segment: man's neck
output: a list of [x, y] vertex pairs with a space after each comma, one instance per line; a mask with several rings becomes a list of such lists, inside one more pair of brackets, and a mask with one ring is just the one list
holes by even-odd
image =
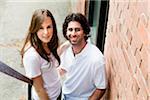
[[79, 54], [84, 48], [86, 46], [87, 42], [86, 41], [84, 42], [79, 45], [73, 45], [72, 48], [74, 55]]

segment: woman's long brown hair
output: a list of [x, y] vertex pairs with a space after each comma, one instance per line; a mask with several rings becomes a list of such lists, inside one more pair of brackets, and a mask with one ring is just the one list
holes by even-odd
[[51, 52], [58, 61], [60, 65], [60, 59], [57, 53], [58, 43], [57, 27], [56, 26], [55, 20], [52, 14], [49, 10], [45, 9], [39, 9], [35, 11], [32, 17], [32, 18], [28, 32], [27, 37], [26, 36], [25, 42], [22, 49], [21, 50], [22, 59], [25, 52], [25, 48], [28, 42], [32, 45], [39, 54], [40, 56], [49, 62], [49, 59], [47, 54], [42, 45], [42, 41], [38, 38], [37, 33], [37, 32], [40, 28], [42, 23], [43, 23], [45, 14], [46, 16], [51, 18], [53, 26], [53, 35], [50, 41], [50, 42], [47, 43], [48, 47], [49, 48]]

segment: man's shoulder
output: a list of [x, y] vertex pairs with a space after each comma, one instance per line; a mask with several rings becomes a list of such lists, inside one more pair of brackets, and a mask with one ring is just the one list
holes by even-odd
[[98, 47], [93, 44], [90, 44], [89, 47], [89, 52], [88, 50], [89, 54], [90, 57], [89, 58], [95, 62], [100, 60], [104, 59], [104, 55], [103, 54], [99, 49]]
[[59, 47], [57, 51], [58, 51], [58, 55], [60, 55], [68, 49], [71, 45], [69, 41], [65, 41], [67, 42], [62, 43]]
[[97, 55], [101, 55], [102, 56], [103, 55], [99, 48], [95, 45], [91, 43], [89, 43], [89, 48], [88, 48], [90, 52], [94, 55], [94, 54]]

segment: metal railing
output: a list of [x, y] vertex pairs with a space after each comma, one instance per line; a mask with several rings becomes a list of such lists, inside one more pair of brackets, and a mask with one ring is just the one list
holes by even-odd
[[33, 83], [33, 81], [22, 74], [15, 70], [10, 67], [4, 63], [0, 61], [0, 72], [1, 72], [10, 76], [17, 79], [26, 83], [28, 83], [28, 100], [31, 100], [31, 90]]

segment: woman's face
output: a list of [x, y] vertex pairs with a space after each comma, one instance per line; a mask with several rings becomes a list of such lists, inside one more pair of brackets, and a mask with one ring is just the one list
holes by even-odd
[[38, 38], [44, 43], [44, 44], [49, 42], [51, 40], [53, 33], [53, 26], [52, 21], [50, 17], [45, 16], [43, 23], [42, 23], [40, 28], [37, 33]]

